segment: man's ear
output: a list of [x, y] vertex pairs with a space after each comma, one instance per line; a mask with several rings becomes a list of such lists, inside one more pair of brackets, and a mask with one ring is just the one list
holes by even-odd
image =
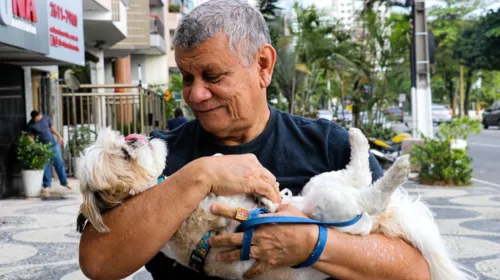
[[261, 88], [266, 88], [270, 85], [274, 68], [276, 61], [276, 50], [269, 44], [264, 44], [257, 53], [256, 61], [257, 60], [260, 78], [260, 84]]

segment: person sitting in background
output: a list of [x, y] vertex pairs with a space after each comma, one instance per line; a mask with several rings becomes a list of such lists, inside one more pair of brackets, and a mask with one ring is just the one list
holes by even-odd
[[178, 107], [175, 111], [174, 115], [175, 117], [168, 121], [167, 126], [167, 131], [170, 131], [175, 129], [179, 127], [188, 121], [184, 116], [182, 110], [179, 108]]
[[[31, 136], [32, 142], [37, 137], [40, 142], [44, 144], [51, 144], [51, 148], [54, 154], [50, 162], [45, 165], [43, 180], [43, 186], [42, 193], [47, 194], [50, 192], [52, 183], [51, 164], [53, 163], [61, 185], [71, 190], [71, 186], [68, 184], [67, 177], [60, 149], [59, 144], [63, 145], [63, 137], [60, 135], [52, 124], [50, 117], [35, 110], [31, 112], [31, 119], [28, 124], [28, 132]], [[58, 136], [58, 141], [55, 142], [54, 135]]]

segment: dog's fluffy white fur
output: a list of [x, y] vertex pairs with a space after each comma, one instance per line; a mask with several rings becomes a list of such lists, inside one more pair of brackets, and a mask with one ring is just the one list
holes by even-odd
[[139, 193], [157, 184], [157, 179], [162, 173], [166, 164], [167, 148], [164, 141], [157, 139], [149, 140], [141, 135], [132, 135], [125, 138], [109, 128], [101, 128], [95, 142], [84, 150], [82, 160], [77, 173], [80, 183], [80, 187], [83, 198], [83, 202], [80, 207], [80, 212], [77, 222], [77, 230], [81, 232], [87, 218], [99, 232], [105, 232], [109, 230], [102, 221], [101, 213], [105, 210], [117, 206], [126, 198]]
[[[432, 280], [459, 280], [474, 279], [473, 275], [462, 268], [450, 258], [432, 214], [428, 207], [419, 200], [413, 200], [400, 185], [406, 181], [409, 170], [409, 156], [403, 156], [388, 170], [384, 176], [372, 185], [368, 157], [369, 143], [358, 129], [350, 128], [349, 135], [351, 147], [351, 163], [343, 170], [324, 173], [312, 178], [304, 187], [301, 195], [296, 197], [283, 196], [284, 203], [291, 203], [300, 209], [311, 218], [326, 222], [336, 222], [350, 220], [362, 213], [362, 219], [354, 225], [336, 229], [351, 234], [366, 235], [370, 233], [380, 233], [390, 237], [401, 238], [420, 250], [429, 265]], [[101, 233], [107, 230], [99, 214], [104, 210], [115, 206], [127, 197], [138, 193], [154, 185], [164, 168], [167, 151], [165, 143], [157, 138], [137, 146], [138, 141], [131, 143], [108, 128], [100, 131], [97, 142], [85, 150], [83, 167], [79, 171], [82, 192], [84, 197], [79, 218], [79, 230], [83, 229], [83, 224], [86, 217]], [[257, 201], [250, 195], [241, 195], [230, 197], [223, 197], [210, 194], [204, 199], [193, 213], [181, 226], [161, 251], [184, 266], [188, 266], [191, 253], [202, 236], [209, 231], [217, 231], [221, 234], [234, 232], [238, 222], [213, 215], [209, 212], [209, 207], [214, 203], [249, 209], [254, 209], [262, 205], [272, 211], [277, 207], [268, 200], [262, 198]], [[243, 279], [243, 275], [253, 264], [254, 260], [226, 263], [217, 262], [215, 257], [218, 252], [228, 249], [212, 248], [205, 261], [205, 273], [227, 279]], [[296, 269], [280, 268], [261, 275], [258, 279], [298, 279], [311, 280], [328, 278], [328, 276], [311, 268]]]

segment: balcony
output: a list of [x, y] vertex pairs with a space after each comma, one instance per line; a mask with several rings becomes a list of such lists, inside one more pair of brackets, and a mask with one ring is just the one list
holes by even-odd
[[140, 54], [149, 55], [162, 55], [166, 54], [167, 47], [165, 37], [165, 29], [163, 21], [156, 15], [151, 15], [149, 20], [150, 24], [150, 47], [141, 49], [134, 53]]
[[175, 30], [177, 27], [181, 19], [181, 14], [179, 13], [173, 13], [169, 12], [167, 15], [167, 25], [170, 30]]
[[124, 3], [120, 0], [84, 0], [84, 12], [83, 16], [84, 20], [84, 33], [86, 45], [93, 48], [102, 49], [106, 49], [112, 46], [126, 38], [128, 33], [127, 26], [127, 12]]
[[110, 12], [112, 8], [111, 2], [113, 1], [109, 0], [83, 0], [83, 10], [84, 12], [91, 11], [106, 11]]
[[[178, 67], [175, 60], [175, 52], [171, 50], [168, 56], [168, 66], [170, 71], [173, 71], [177, 69]], [[179, 70], [175, 71], [178, 72], [178, 71]]]
[[150, 6], [156, 7], [159, 6], [164, 6], [165, 4], [165, 0], [149, 0]]

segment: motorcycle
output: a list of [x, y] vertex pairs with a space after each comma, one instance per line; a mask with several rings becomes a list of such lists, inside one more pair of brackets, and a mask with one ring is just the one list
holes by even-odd
[[402, 132], [393, 137], [389, 142], [385, 140], [372, 137], [368, 137], [369, 142], [370, 146], [370, 151], [375, 157], [383, 168], [389, 167], [401, 156], [402, 144], [403, 140], [412, 138], [411, 134], [407, 132]]

